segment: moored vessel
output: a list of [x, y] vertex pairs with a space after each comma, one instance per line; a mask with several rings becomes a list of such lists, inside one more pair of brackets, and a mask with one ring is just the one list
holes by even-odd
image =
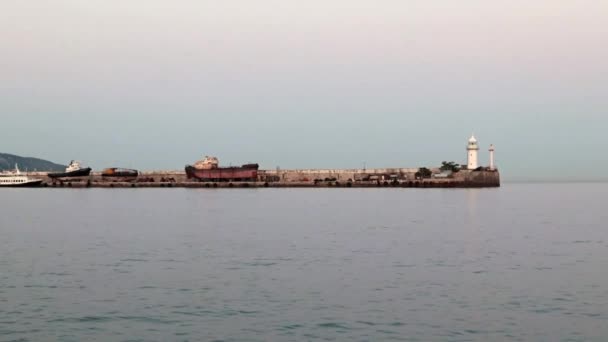
[[0, 187], [35, 187], [41, 185], [42, 181], [41, 179], [34, 179], [30, 178], [26, 175], [21, 174], [19, 170], [17, 165], [15, 165], [15, 171], [7, 171], [0, 173]]
[[138, 177], [139, 173], [139, 171], [138, 170], [122, 168], [107, 168], [102, 171], [101, 177], [122, 177], [131, 178]]
[[89, 176], [92, 169], [88, 167], [84, 168], [81, 165], [79, 161], [72, 160], [64, 172], [56, 173], [48, 173], [48, 178], [61, 178], [76, 177], [80, 177]]
[[245, 164], [239, 167], [220, 167], [218, 158], [207, 156], [205, 158], [197, 162], [193, 165], [188, 165], [184, 168], [188, 179], [196, 179], [200, 181], [218, 182], [225, 181], [257, 181], [259, 165], [257, 164]]

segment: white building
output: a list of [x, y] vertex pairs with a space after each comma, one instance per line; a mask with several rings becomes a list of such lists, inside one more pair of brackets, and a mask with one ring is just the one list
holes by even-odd
[[478, 168], [478, 154], [479, 148], [478, 143], [476, 138], [472, 135], [468, 142], [467, 149], [468, 154], [467, 169], [472, 170]]
[[495, 148], [493, 144], [491, 144], [489, 149], [490, 155], [490, 164], [489, 169], [493, 171], [494, 169], [495, 171], [495, 165], [494, 156]]

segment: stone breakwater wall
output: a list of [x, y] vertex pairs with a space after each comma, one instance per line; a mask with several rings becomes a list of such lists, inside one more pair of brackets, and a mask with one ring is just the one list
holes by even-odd
[[475, 171], [463, 170], [454, 174], [448, 178], [438, 178], [416, 179], [417, 168], [386, 168], [388, 169], [350, 170], [329, 169], [325, 170], [260, 170], [257, 182], [229, 182], [213, 183], [187, 179], [185, 172], [181, 171], [157, 171], [141, 172], [137, 178], [103, 178], [100, 173], [94, 172], [88, 177], [66, 179], [59, 181], [48, 178], [45, 173], [26, 173], [33, 178], [42, 179], [44, 187], [101, 187], [105, 188], [120, 187], [142, 188], [153, 187], [221, 188], [228, 187], [374, 187], [411, 187], [434, 188], [496, 187], [500, 187], [500, 176], [498, 171]]
[[414, 179], [418, 168], [386, 168], [382, 169], [306, 169], [284, 170], [260, 170], [259, 177], [264, 180], [284, 182], [296, 182], [323, 181], [332, 179], [341, 182], [348, 182], [376, 180], [403, 179]]
[[[290, 184], [304, 184], [309, 183], [320, 185], [331, 182], [353, 186], [383, 186], [387, 185], [441, 187], [500, 187], [500, 175], [497, 170], [493, 171], [485, 170], [480, 171], [462, 170], [445, 178], [416, 179], [417, 168], [386, 168], [384, 169], [331, 169], [323, 170], [319, 169], [307, 170], [268, 170], [260, 171], [259, 177], [260, 181], [273, 182], [288, 186]], [[435, 175], [441, 172], [438, 168], [430, 169]]]
[[465, 187], [500, 187], [500, 175], [498, 171], [461, 171], [455, 174], [453, 180], [460, 183]]

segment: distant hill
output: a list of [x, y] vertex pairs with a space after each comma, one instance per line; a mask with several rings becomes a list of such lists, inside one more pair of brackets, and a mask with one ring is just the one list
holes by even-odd
[[13, 170], [16, 163], [21, 171], [61, 171], [65, 170], [66, 166], [61, 165], [48, 161], [36, 158], [26, 157], [22, 157], [10, 154], [0, 153], [0, 170]]

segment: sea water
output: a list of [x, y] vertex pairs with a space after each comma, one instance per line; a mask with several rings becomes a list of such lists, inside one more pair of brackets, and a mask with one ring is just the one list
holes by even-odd
[[606, 199], [608, 184], [507, 184], [497, 189], [109, 189], [0, 189], [0, 341], [446, 341], [608, 341], [608, 212]]

